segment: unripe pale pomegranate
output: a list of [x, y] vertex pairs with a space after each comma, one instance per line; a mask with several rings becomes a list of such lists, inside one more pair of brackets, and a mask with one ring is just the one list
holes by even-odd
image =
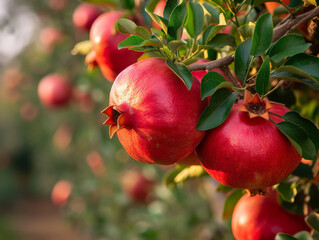
[[90, 40], [92, 43], [92, 50], [95, 51], [96, 61], [100, 68], [104, 77], [110, 81], [113, 81], [120, 72], [130, 65], [136, 62], [138, 58], [142, 55], [142, 53], [126, 49], [118, 49], [118, 44], [127, 38], [129, 36], [116, 31], [115, 26], [118, 19], [125, 16], [123, 12], [110, 11], [99, 16], [94, 22], [91, 28], [90, 33]]
[[243, 196], [238, 202], [234, 210], [231, 224], [232, 226], [232, 231], [236, 240], [273, 240], [277, 233], [284, 233], [292, 235], [300, 231], [309, 231], [310, 229], [306, 224], [303, 216], [293, 214], [287, 211], [280, 206], [277, 200], [276, 194], [271, 194], [273, 195], [251, 197], [247, 195]]
[[[277, 128], [271, 121], [267, 119], [268, 110], [278, 114], [283, 115], [290, 110], [281, 104], [271, 103], [265, 100], [261, 101], [256, 94], [253, 99], [238, 102], [233, 107], [228, 117], [224, 123], [216, 128], [209, 130], [205, 137], [197, 149], [198, 156], [203, 166], [207, 172], [219, 182], [227, 186], [251, 190], [250, 191], [252, 195], [264, 193], [266, 188], [282, 181], [290, 175], [299, 164], [301, 157], [297, 151], [290, 142]], [[276, 122], [283, 121], [280, 117], [270, 114], [268, 115]]]
[[78, 28], [84, 30], [89, 31], [93, 23], [100, 14], [102, 13], [100, 9], [97, 7], [91, 4], [86, 3], [82, 3], [74, 10], [72, 18], [73, 18], [73, 24]]
[[70, 100], [72, 96], [72, 87], [67, 81], [65, 77], [59, 74], [54, 73], [46, 76], [41, 80], [38, 86], [38, 94], [39, 98], [43, 105], [50, 107], [56, 107], [66, 105]]
[[129, 154], [135, 159], [141, 162], [148, 163], [155, 163], [168, 165], [176, 162], [190, 154], [201, 141], [205, 133], [195, 129], [198, 120], [207, 103], [200, 99], [200, 85], [198, 79], [193, 78], [193, 84], [190, 92], [183, 83], [166, 65], [164, 60], [155, 58], [150, 58], [138, 62], [132, 65], [119, 74], [112, 87], [110, 94], [110, 106], [103, 111], [110, 118], [104, 123], [110, 125], [110, 136], [112, 137], [116, 131], [120, 141]]

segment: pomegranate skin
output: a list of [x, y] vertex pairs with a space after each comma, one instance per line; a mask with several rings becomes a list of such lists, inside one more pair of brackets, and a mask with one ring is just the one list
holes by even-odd
[[93, 5], [92, 4], [82, 3], [74, 10], [72, 18], [74, 26], [75, 26], [80, 29], [87, 31], [89, 31], [93, 23], [100, 14], [102, 13], [100, 9]]
[[136, 62], [138, 58], [142, 55], [142, 53], [126, 49], [118, 49], [118, 44], [127, 38], [129, 36], [116, 31], [115, 26], [118, 19], [125, 16], [123, 12], [110, 11], [99, 16], [94, 22], [91, 28], [90, 33], [90, 40], [92, 43], [92, 48], [96, 55], [96, 61], [100, 68], [102, 73], [107, 80], [113, 82], [117, 75], [123, 70], [130, 65]]
[[303, 216], [292, 214], [281, 207], [277, 201], [276, 195], [271, 195], [259, 197], [260, 196], [250, 197], [247, 195], [243, 196], [238, 202], [234, 210], [231, 224], [233, 233], [236, 240], [273, 240], [277, 233], [284, 233], [292, 235], [300, 231], [309, 231], [310, 229], [306, 224]]
[[[219, 182], [227, 186], [245, 189], [264, 189], [280, 182], [289, 176], [298, 165], [301, 159], [300, 155], [289, 141], [277, 128], [270, 120], [266, 120], [260, 117], [250, 119], [247, 112], [241, 112], [237, 109], [244, 103], [240, 101], [234, 105], [228, 117], [224, 123], [218, 127], [208, 131], [205, 137], [197, 149], [198, 156], [202, 165], [209, 174]], [[272, 107], [268, 111], [283, 115], [290, 109], [275, 103], [271, 103]], [[280, 117], [270, 114], [270, 118], [277, 122], [283, 121]]]
[[40, 82], [38, 86], [38, 94], [39, 98], [43, 105], [50, 107], [58, 107], [66, 105], [71, 99], [72, 95], [72, 88], [70, 84], [66, 81], [65, 77], [59, 74], [53, 73], [55, 74], [50, 74], [44, 77]]
[[167, 165], [175, 163], [190, 154], [200, 142], [204, 136], [205, 132], [194, 129], [202, 112], [206, 106], [206, 102], [200, 99], [200, 85], [198, 79], [193, 78], [193, 84], [190, 92], [183, 83], [166, 65], [162, 59], [150, 58], [138, 62], [132, 65], [119, 74], [113, 84], [110, 94], [110, 106], [114, 106], [123, 116], [125, 128], [120, 128], [117, 132], [120, 141], [126, 150], [132, 157], [138, 161], [146, 163], [154, 163]]

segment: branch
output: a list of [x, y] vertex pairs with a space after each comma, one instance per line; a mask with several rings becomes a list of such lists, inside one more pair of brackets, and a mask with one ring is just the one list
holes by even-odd
[[[274, 28], [273, 35], [273, 42], [276, 41], [283, 36], [287, 34], [292, 32], [295, 29], [301, 24], [306, 22], [310, 20], [314, 17], [318, 15], [319, 15], [319, 7], [317, 7], [307, 12], [297, 16], [290, 15], [284, 19]], [[191, 71], [206, 70], [211, 70], [215, 68], [222, 68], [222, 67], [230, 65], [234, 60], [234, 53], [231, 54], [225, 57], [210, 62], [204, 63], [193, 64], [189, 66], [189, 70]]]
[[241, 80], [236, 79], [229, 69], [228, 66], [223, 66], [221, 69], [226, 76], [228, 80], [229, 79], [232, 82], [234, 86], [238, 88], [242, 88], [243, 86], [242, 82], [239, 81]]

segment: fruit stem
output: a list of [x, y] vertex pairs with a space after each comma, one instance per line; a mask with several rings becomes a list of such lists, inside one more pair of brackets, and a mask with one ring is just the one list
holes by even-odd
[[275, 91], [282, 85], [283, 81], [281, 81], [283, 80], [279, 81], [277, 85], [269, 91], [264, 95], [261, 96], [262, 99], [269, 95], [270, 94]]
[[283, 116], [279, 114], [269, 111], [268, 110], [269, 113], [277, 116], [283, 118]]

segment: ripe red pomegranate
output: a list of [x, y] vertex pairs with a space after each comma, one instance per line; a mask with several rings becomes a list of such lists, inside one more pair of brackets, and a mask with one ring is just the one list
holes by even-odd
[[110, 118], [104, 123], [110, 125], [110, 135], [112, 137], [117, 132], [119, 140], [130, 155], [135, 159], [141, 162], [148, 163], [155, 163], [168, 165], [176, 162], [190, 154], [201, 141], [205, 133], [195, 129], [199, 117], [206, 105], [206, 102], [200, 100], [200, 85], [197, 79], [193, 77], [193, 84], [190, 92], [183, 83], [166, 65], [162, 59], [150, 58], [138, 62], [132, 65], [119, 74], [112, 87], [110, 94], [110, 106], [103, 111]]
[[96, 61], [100, 68], [104, 77], [110, 81], [114, 81], [115, 77], [123, 70], [130, 65], [136, 62], [142, 53], [126, 49], [118, 49], [118, 44], [129, 36], [116, 31], [115, 26], [116, 23], [119, 18], [124, 17], [124, 13], [122, 12], [110, 11], [99, 16], [94, 22], [91, 28], [90, 33], [90, 39], [92, 43], [92, 50], [95, 51]]
[[308, 231], [310, 230], [304, 220], [303, 216], [292, 214], [281, 207], [278, 202], [276, 194], [273, 194], [260, 197], [259, 196], [251, 197], [247, 195], [243, 196], [238, 202], [234, 210], [231, 224], [232, 226], [232, 231], [236, 240], [270, 240], [274, 239], [277, 233], [295, 234], [300, 231]]
[[84, 30], [89, 31], [93, 23], [100, 14], [102, 13], [100, 9], [97, 7], [91, 4], [86, 3], [82, 3], [74, 10], [73, 15], [73, 24], [78, 28]]
[[176, 164], [189, 166], [194, 165], [201, 165], [200, 162], [200, 160], [198, 159], [196, 151], [193, 151], [191, 154], [182, 159], [177, 162], [178, 163]]
[[[219, 182], [227, 186], [251, 190], [251, 194], [263, 193], [266, 188], [282, 181], [289, 176], [298, 165], [301, 159], [301, 157], [293, 146], [289, 141], [277, 128], [270, 120], [267, 120], [268, 109], [272, 112], [283, 115], [289, 110], [285, 106], [274, 103], [270, 106], [268, 101], [260, 101], [259, 95], [247, 97], [245, 104], [242, 100], [234, 105], [228, 117], [224, 123], [216, 128], [209, 130], [205, 137], [197, 149], [198, 156], [203, 166], [207, 172]], [[270, 117], [276, 122], [283, 121], [280, 117], [271, 114]]]
[[59, 74], [55, 73], [46, 76], [41, 80], [38, 86], [38, 95], [43, 105], [50, 107], [54, 107], [63, 106], [67, 104], [70, 100], [72, 96], [72, 89], [71, 85], [67, 82], [66, 78]]
[[141, 171], [135, 170], [128, 170], [123, 173], [121, 179], [121, 183], [123, 191], [126, 193], [131, 200], [137, 203], [148, 203], [152, 200], [153, 196], [153, 192], [155, 184], [155, 181], [151, 179], [146, 177]]

